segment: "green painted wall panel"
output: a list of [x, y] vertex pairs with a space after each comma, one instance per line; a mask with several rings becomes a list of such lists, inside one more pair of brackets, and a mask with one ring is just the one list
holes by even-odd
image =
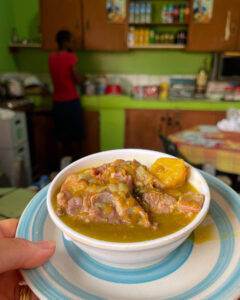
[[15, 61], [13, 56], [9, 53], [8, 49], [8, 45], [10, 42], [11, 38], [12, 30], [14, 26], [14, 20], [13, 7], [12, 0], [1, 0], [0, 3], [0, 72], [9, 72], [16, 71], [17, 69], [16, 61]]
[[[40, 40], [39, 16], [39, 1], [41, 0], [11, 0], [13, 7], [14, 19], [16, 28], [17, 28], [18, 35], [20, 39], [27, 39], [35, 42]], [[7, 0], [2, 0], [5, 1], [9, 1]]]
[[[134, 50], [136, 51], [120, 52], [94, 52], [82, 51], [77, 53], [80, 71], [86, 73], [114, 73], [137, 74], [153, 74], [151, 75], [160, 74], [164, 75], [175, 74], [196, 74], [203, 61], [203, 58], [207, 55], [210, 60], [210, 54], [202, 53], [189, 53], [182, 51], [142, 50]], [[24, 71], [40, 73], [44, 73], [48, 72], [48, 52], [37, 49], [25, 49], [14, 55], [17, 58], [20, 70]]]
[[100, 109], [100, 121], [101, 119], [100, 126], [100, 150], [102, 151], [114, 149], [120, 149], [124, 147], [124, 125], [125, 119], [124, 114], [124, 110], [120, 109]]

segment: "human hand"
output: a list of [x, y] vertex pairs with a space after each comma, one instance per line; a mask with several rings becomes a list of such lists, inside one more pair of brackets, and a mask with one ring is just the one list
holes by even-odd
[[[17, 228], [18, 220], [14, 219], [7, 219], [9, 220], [0, 221], [0, 299], [5, 300], [20, 299], [20, 291], [21, 287], [18, 282], [24, 281], [19, 271], [21, 268], [25, 269], [29, 269], [37, 267], [45, 263], [53, 254], [55, 250], [55, 242], [49, 241], [31, 242], [25, 239], [15, 238], [16, 228]], [[30, 299], [38, 299], [31, 291], [30, 295]]]

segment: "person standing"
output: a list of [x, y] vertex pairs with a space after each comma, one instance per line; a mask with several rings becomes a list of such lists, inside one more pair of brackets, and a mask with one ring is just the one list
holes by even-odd
[[81, 140], [84, 138], [84, 130], [82, 110], [78, 92], [76, 86], [77, 85], [82, 85], [84, 77], [78, 72], [77, 58], [73, 52], [73, 39], [71, 33], [66, 30], [60, 30], [56, 36], [56, 41], [58, 45], [58, 51], [54, 52], [49, 55], [49, 68], [54, 88], [53, 99], [53, 113], [55, 129], [55, 133], [58, 144], [58, 157], [59, 161], [64, 155], [72, 156], [74, 160], [80, 157]]

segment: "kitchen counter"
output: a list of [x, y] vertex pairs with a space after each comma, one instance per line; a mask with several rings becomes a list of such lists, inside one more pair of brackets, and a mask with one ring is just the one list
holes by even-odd
[[225, 110], [231, 107], [240, 108], [240, 102], [232, 102], [216, 101], [212, 101], [208, 99], [190, 99], [168, 100], [137, 100], [133, 99], [129, 96], [121, 95], [123, 96], [82, 96], [81, 99], [83, 108], [91, 110], [94, 109], [170, 109], [193, 110]]
[[[114, 96], [102, 96], [82, 96], [81, 101], [83, 109], [87, 111], [94, 111], [99, 113], [100, 119], [100, 151], [111, 149], [124, 148], [125, 130], [125, 110], [130, 109], [137, 109], [141, 110], [145, 109], [150, 110], [175, 110], [214, 111], [224, 111], [231, 107], [240, 108], [240, 102], [209, 101], [208, 99], [195, 99], [163, 100], [137, 100], [133, 99], [129, 96], [124, 95]], [[35, 105], [37, 104], [30, 113], [36, 114], [38, 115], [51, 114], [52, 100], [50, 95], [46, 96], [33, 96]]]
[[82, 96], [81, 99], [82, 105], [85, 110], [96, 111], [100, 113], [100, 151], [112, 149], [124, 148], [125, 113], [125, 109], [139, 109], [162, 110], [183, 110], [216, 111], [224, 111], [231, 107], [240, 108], [240, 102], [209, 101], [208, 99], [195, 99], [167, 100], [162, 101], [160, 100], [135, 100], [128, 96]]
[[[240, 102], [213, 101], [206, 98], [200, 99], [178, 99], [174, 100], [170, 99], [164, 100], [138, 100], [134, 99], [129, 96], [125, 95], [113, 96], [87, 96], [83, 95], [81, 98], [81, 102], [84, 109], [89, 111], [94, 110], [98, 111], [102, 109], [169, 109], [192, 110], [225, 110], [231, 107], [240, 108]], [[35, 113], [47, 112], [51, 112], [52, 104], [52, 100], [51, 96], [39, 96], [35, 95], [29, 97], [34, 99], [34, 103], [37, 104], [29, 110]]]

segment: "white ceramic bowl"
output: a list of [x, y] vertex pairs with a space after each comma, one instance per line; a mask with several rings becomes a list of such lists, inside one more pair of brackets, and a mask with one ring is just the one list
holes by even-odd
[[56, 225], [64, 234], [67, 239], [73, 242], [84, 251], [96, 259], [115, 264], [138, 264], [151, 262], [167, 255], [183, 243], [195, 228], [202, 222], [208, 211], [210, 202], [210, 194], [208, 186], [201, 174], [194, 168], [190, 166], [190, 174], [189, 181], [200, 193], [205, 195], [205, 202], [200, 212], [192, 222], [180, 230], [172, 234], [156, 239], [142, 242], [126, 243], [122, 243], [110, 242], [99, 240], [85, 236], [75, 231], [63, 223], [59, 217], [55, 213], [52, 204], [52, 198], [57, 189], [64, 181], [68, 175], [86, 168], [97, 166], [107, 162], [111, 162], [117, 159], [131, 160], [135, 159], [144, 164], [149, 166], [157, 159], [161, 157], [172, 157], [167, 154], [149, 150], [135, 149], [120, 149], [96, 153], [80, 159], [74, 162], [61, 171], [54, 179], [50, 185], [47, 196], [47, 206], [50, 217]]

